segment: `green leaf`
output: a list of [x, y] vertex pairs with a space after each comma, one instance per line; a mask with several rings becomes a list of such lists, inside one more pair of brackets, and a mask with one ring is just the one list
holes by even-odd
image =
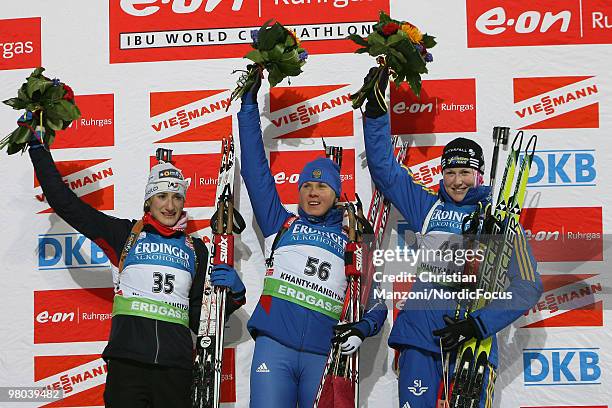
[[46, 123], [47, 127], [54, 130], [61, 130], [63, 127], [63, 121], [60, 119], [53, 120], [47, 116]]
[[379, 20], [383, 25], [393, 21], [390, 17], [390, 16], [385, 13], [385, 12], [381, 10], [379, 14]]
[[387, 38], [386, 43], [387, 46], [392, 46], [400, 42], [401, 41], [408, 41], [407, 37], [403, 31], [398, 31], [398, 32], [394, 34]]
[[30, 76], [27, 81], [26, 92], [30, 99], [35, 96], [35, 92], [39, 91], [39, 95], [41, 95], [45, 92], [48, 87], [52, 86], [52, 82], [45, 79]]
[[438, 43], [435, 41], [435, 37], [431, 36], [427, 34], [424, 34], [423, 37], [422, 41], [424, 46], [428, 49], [432, 48]]
[[369, 54], [374, 57], [378, 56], [379, 55], [387, 54], [388, 47], [384, 45], [380, 44], [373, 44], [369, 49]]
[[425, 63], [423, 59], [418, 52], [412, 43], [408, 41], [404, 41], [396, 44], [395, 49], [399, 51], [403, 54], [407, 61], [405, 69], [412, 72], [421, 73], [425, 73], [426, 71]]
[[422, 84], [421, 82], [421, 78], [419, 74], [411, 74], [406, 76], [406, 79], [415, 95], [420, 98], [420, 93]]
[[[388, 49], [389, 54], [397, 60], [397, 66], [398, 65], [404, 65], [408, 63], [408, 62], [402, 53], [392, 48]], [[392, 65], [396, 65], [396, 64], [392, 64]]]
[[37, 67], [30, 75], [30, 77], [42, 77], [42, 73], [45, 71], [45, 68], [41, 67]]
[[59, 118], [65, 121], [78, 119], [80, 116], [80, 112], [78, 108], [73, 104], [65, 100], [60, 100], [55, 108], [55, 112]]
[[7, 105], [12, 107], [14, 109], [19, 110], [23, 109], [27, 106], [27, 102], [21, 99], [17, 98], [11, 98], [2, 102]]
[[260, 51], [258, 50], [253, 50], [246, 54], [244, 58], [246, 58], [254, 62], [259, 64], [263, 62], [263, 57]]
[[49, 101], [50, 102], [54, 103], [58, 101], [64, 97], [65, 91], [62, 86], [52, 86], [47, 88], [42, 97], [44, 99]]
[[269, 51], [268, 52], [268, 60], [271, 62], [275, 62], [280, 61], [283, 56], [284, 51], [284, 47], [285, 48], [283, 44], [277, 44]]
[[369, 44], [367, 40], [367, 39], [355, 34], [352, 34], [348, 36], [347, 39], [351, 40], [357, 44], [363, 46], [367, 47]]
[[27, 96], [26, 90], [27, 84], [25, 83], [19, 88], [17, 97], [20, 99], [27, 101], [31, 99]]
[[289, 35], [284, 27], [278, 23], [276, 23], [270, 27], [260, 31], [258, 39], [258, 49], [263, 50], [271, 50], [276, 44], [280, 42], [284, 43], [287, 35]]
[[25, 151], [27, 144], [25, 143], [21, 143], [17, 144], [13, 143], [11, 144], [9, 144], [7, 150], [8, 155], [11, 155], [20, 152]]
[[25, 143], [29, 140], [31, 135], [31, 131], [27, 128], [23, 126], [20, 126], [13, 132], [12, 137], [12, 142], [15, 143]]
[[270, 67], [269, 71], [268, 80], [270, 84], [270, 88], [275, 86], [282, 81], [285, 77], [280, 70], [274, 63]]
[[376, 32], [373, 32], [367, 37], [368, 43], [372, 45], [372, 46], [377, 44], [382, 45], [384, 45], [386, 40], [383, 36]]
[[284, 44], [286, 48], [287, 47], [290, 47], [297, 46], [297, 43], [292, 35], [288, 34]]

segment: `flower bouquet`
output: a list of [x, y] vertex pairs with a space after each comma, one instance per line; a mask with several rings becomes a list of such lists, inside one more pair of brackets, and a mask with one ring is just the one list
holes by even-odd
[[[394, 20], [381, 10], [378, 23], [373, 26], [374, 31], [365, 38], [354, 34], [347, 37], [361, 46], [355, 53], [366, 53], [377, 58], [381, 70], [385, 69], [389, 70], [392, 79], [398, 88], [402, 82], [406, 81], [416, 95], [420, 97], [421, 83], [421, 75], [428, 72], [426, 64], [433, 61], [433, 55], [427, 51], [436, 45], [435, 37], [423, 33], [415, 26], [408, 22]], [[376, 75], [356, 93], [352, 96], [353, 108], [359, 108], [364, 102], [367, 96], [378, 84], [379, 75]]]
[[307, 51], [301, 47], [301, 43], [294, 32], [286, 28], [277, 22], [271, 25], [269, 19], [260, 29], [251, 31], [252, 45], [254, 49], [244, 56], [254, 63], [239, 78], [237, 86], [231, 95], [231, 100], [238, 99], [248, 92], [255, 81], [257, 75], [262, 75], [262, 69], [268, 70], [268, 79], [271, 88], [275, 86], [287, 77], [296, 76], [302, 72], [301, 68], [306, 62], [308, 55]]
[[57, 79], [52, 80], [42, 75], [44, 68], [40, 67], [32, 72], [24, 84], [20, 87], [16, 98], [11, 98], [2, 102], [18, 110], [25, 109], [26, 113], [19, 118], [17, 128], [10, 134], [0, 141], [0, 150], [6, 147], [9, 155], [26, 150], [28, 141], [32, 132], [43, 143], [50, 146], [55, 138], [55, 131], [67, 128], [74, 120], [79, 118], [81, 114], [74, 101], [74, 94], [71, 88]]

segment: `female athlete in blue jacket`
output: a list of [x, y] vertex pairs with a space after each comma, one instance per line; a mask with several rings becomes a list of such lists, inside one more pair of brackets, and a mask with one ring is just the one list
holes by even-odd
[[[453, 372], [456, 351], [459, 345], [471, 338], [485, 339], [492, 336], [510, 324], [536, 303], [542, 292], [541, 280], [522, 229], [515, 240], [515, 247], [508, 272], [510, 285], [505, 291], [512, 294], [511, 299], [496, 299], [481, 309], [469, 313], [466, 319], [453, 320], [458, 302], [454, 300], [439, 300], [425, 304], [422, 300], [408, 301], [394, 323], [388, 342], [391, 347], [400, 351], [399, 368], [399, 407], [434, 408], [443, 376], [440, 348], [453, 352], [449, 372]], [[443, 177], [437, 194], [415, 181], [410, 171], [396, 162], [391, 144], [389, 116], [378, 103], [375, 96], [371, 95], [366, 106], [364, 128], [366, 155], [370, 173], [375, 184], [409, 223], [410, 230], [421, 234], [423, 244], [439, 243], [461, 235], [463, 218], [490, 201], [490, 188], [483, 185], [484, 160], [481, 147], [474, 141], [462, 138], [455, 139], [445, 147], [442, 159]], [[497, 362], [497, 345], [494, 337], [487, 369], [480, 407], [490, 406]], [[416, 292], [434, 289], [457, 291], [462, 288], [417, 281], [411, 289]], [[389, 77], [382, 71], [380, 83], [384, 93]], [[439, 265], [420, 264], [429, 271], [439, 271]], [[371, 69], [369, 75], [375, 75], [375, 69]], [[460, 316], [465, 316], [462, 309]]]
[[[238, 114], [240, 135], [241, 173], [248, 190], [255, 217], [265, 238], [269, 265], [265, 276], [263, 292], [247, 327], [256, 341], [250, 376], [250, 406], [272, 408], [312, 407], [343, 304], [347, 282], [344, 270], [344, 251], [347, 238], [342, 228], [343, 212], [335, 206], [341, 193], [340, 169], [333, 161], [323, 158], [314, 160], [305, 166], [299, 177], [299, 205], [297, 218], [284, 208], [277, 193], [264, 150], [256, 94], [259, 87], [259, 82], [243, 97], [241, 110]], [[372, 310], [365, 314], [361, 321], [344, 328], [336, 337], [345, 353], [355, 352], [365, 337], [372, 336], [379, 332], [386, 318], [387, 310]], [[268, 256], [273, 242], [282, 229], [281, 235], [274, 246], [273, 256]]]

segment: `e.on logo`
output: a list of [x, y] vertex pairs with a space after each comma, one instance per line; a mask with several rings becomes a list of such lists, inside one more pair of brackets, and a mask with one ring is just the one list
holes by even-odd
[[[278, 193], [283, 204], [297, 204], [299, 200], [298, 187], [299, 175], [305, 164], [319, 157], [326, 157], [323, 151], [279, 151], [270, 153], [270, 168], [275, 181]], [[342, 196], [347, 195], [349, 200], [355, 200], [355, 149], [343, 149], [342, 164], [340, 171], [342, 191]]]
[[604, 0], [538, 0], [527, 2], [520, 0], [467, 0], [468, 47], [493, 47], [576, 44], [612, 44], [612, 3]]
[[[531, 208], [523, 209], [521, 216], [521, 224], [524, 228], [526, 237], [532, 248], [534, 256], [538, 262], [568, 262], [603, 261], [603, 240], [602, 207], [562, 207], [560, 208]], [[571, 251], [566, 250], [569, 246]]]
[[399, 88], [391, 86], [390, 100], [391, 130], [392, 134], [420, 134], [431, 133], [472, 132], [476, 131], [476, 83], [474, 78], [462, 79], [423, 80], [422, 87], [419, 99], [405, 83]]
[[259, 27], [267, 20], [281, 18], [284, 25], [295, 30], [300, 38], [309, 42], [307, 49], [311, 53], [328, 53], [353, 52], [356, 46], [345, 38], [350, 34], [367, 35], [372, 31], [376, 10], [389, 11], [389, 0], [109, 0], [110, 34], [110, 63], [241, 57], [249, 51], [251, 40], [250, 31]]
[[114, 145], [114, 94], [97, 94], [95, 95], [75, 95], [75, 102], [78, 106], [81, 112], [81, 117], [71, 123], [69, 127], [61, 132], [52, 145], [52, 149], [77, 148], [112, 146]]
[[110, 329], [111, 315], [114, 292], [113, 288], [93, 288], [89, 289], [73, 289], [38, 291], [34, 291], [34, 344], [80, 342], [107, 341]]
[[0, 70], [31, 68], [41, 66], [41, 17], [34, 18], [25, 18], [0, 20]]

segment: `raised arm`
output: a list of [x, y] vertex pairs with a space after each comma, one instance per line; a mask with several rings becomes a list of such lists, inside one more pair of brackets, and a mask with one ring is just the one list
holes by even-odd
[[[396, 161], [391, 140], [390, 122], [386, 107], [381, 107], [375, 95], [369, 95], [367, 101], [363, 128], [365, 141], [366, 157], [370, 174], [375, 185], [383, 194], [400, 212], [410, 224], [412, 230], [419, 231], [428, 211], [437, 199], [437, 195], [423, 185], [415, 182], [409, 170]], [[389, 77], [381, 70], [381, 77], [379, 82], [381, 89], [383, 95]], [[378, 72], [374, 67], [369, 73], [365, 80]]]
[[97, 244], [106, 254], [114, 265], [118, 265], [121, 250], [131, 230], [133, 222], [126, 219], [120, 219], [109, 216], [93, 208], [79, 199], [73, 191], [69, 189], [63, 181], [50, 153], [42, 144], [30, 147], [29, 152], [36, 174], [48, 203], [60, 217], [75, 229]]
[[249, 195], [254, 214], [264, 236], [268, 237], [278, 232], [290, 214], [282, 205], [265, 153], [261, 130], [260, 115], [256, 99], [257, 88], [246, 94], [242, 100], [242, 106], [238, 116], [241, 157], [241, 174], [245, 182]]

